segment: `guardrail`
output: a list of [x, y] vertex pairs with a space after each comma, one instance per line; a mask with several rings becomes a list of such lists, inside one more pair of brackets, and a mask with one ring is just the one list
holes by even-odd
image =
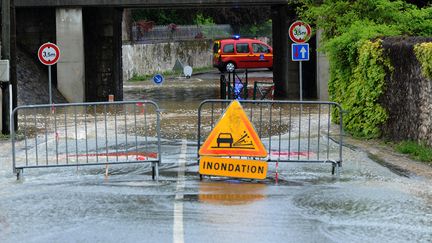
[[[248, 116], [255, 129], [268, 152], [267, 161], [272, 162], [332, 163], [332, 174], [339, 173], [339, 169], [342, 165], [343, 128], [342, 124], [343, 114], [342, 109], [338, 103], [331, 102], [299, 101], [274, 101], [266, 100], [260, 101], [242, 100], [241, 103], [245, 112]], [[200, 104], [198, 112], [198, 150], [228, 106], [231, 100], [205, 100]], [[336, 115], [338, 124], [332, 124], [331, 119], [332, 113]]]
[[[19, 179], [21, 172], [25, 169], [34, 168], [100, 165], [119, 164], [152, 163], [152, 178], [158, 177], [158, 167], [161, 161], [160, 128], [160, 114], [158, 105], [151, 101], [125, 101], [123, 102], [101, 102], [21, 106], [14, 109], [11, 122], [11, 129], [13, 164], [13, 169]], [[15, 114], [18, 119], [18, 128], [16, 133], [14, 127], [14, 120]]]

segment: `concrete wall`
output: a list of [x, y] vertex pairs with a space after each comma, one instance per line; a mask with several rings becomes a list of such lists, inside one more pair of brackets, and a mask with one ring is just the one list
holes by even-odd
[[383, 46], [389, 57], [394, 70], [387, 78], [385, 92], [380, 99], [381, 105], [388, 111], [389, 117], [386, 123], [382, 128], [383, 136], [393, 141], [408, 140], [412, 140], [420, 142], [425, 142], [429, 145], [432, 145], [432, 80], [425, 78], [421, 72], [421, 67], [413, 51], [413, 46], [418, 43], [427, 42], [432, 42], [432, 38], [414, 37], [396, 37], [394, 38], [385, 38], [383, 41]]
[[58, 79], [57, 88], [69, 102], [85, 102], [85, 75], [84, 52], [83, 23], [82, 10], [81, 8], [60, 8], [56, 10], [56, 26], [57, 44], [61, 51], [60, 59], [57, 65], [57, 77]]
[[192, 41], [187, 41], [168, 43], [146, 44], [129, 44], [123, 45], [123, 80], [127, 80], [131, 78], [135, 75], [140, 75], [153, 74], [164, 71], [172, 70], [177, 60], [179, 60], [182, 64], [191, 66], [192, 68], [212, 66], [212, 42], [207, 40], [190, 40]]
[[17, 30], [16, 28], [17, 36], [17, 41], [20, 47], [25, 51], [34, 55], [35, 60], [37, 60], [37, 53], [38, 49], [43, 43], [48, 42], [56, 43], [56, 26], [55, 19], [56, 13], [55, 8], [23, 8], [21, 9], [17, 9], [16, 14]]

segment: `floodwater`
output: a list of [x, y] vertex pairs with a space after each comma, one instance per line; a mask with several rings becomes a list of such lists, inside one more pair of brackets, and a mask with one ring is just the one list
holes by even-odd
[[162, 111], [162, 119], [172, 121], [162, 122], [163, 136], [162, 150], [164, 155], [159, 182], [151, 181], [150, 165], [146, 164], [110, 166], [110, 176], [104, 177], [105, 167], [78, 167], [55, 169], [29, 169], [24, 171], [24, 178], [17, 182], [10, 168], [11, 155], [9, 143], [1, 145], [2, 157], [0, 161], [0, 242], [277, 242], [432, 242], [432, 182], [424, 178], [396, 174], [372, 160], [364, 153], [349, 147], [343, 147], [343, 167], [339, 178], [331, 176], [331, 164], [279, 163], [278, 169], [274, 163], [270, 164], [266, 180], [260, 181], [204, 177], [202, 182], [197, 174], [196, 158], [197, 149], [194, 134], [196, 130], [196, 110], [201, 99], [214, 98], [218, 91], [217, 81], [191, 79], [165, 80], [165, 84], [155, 87], [152, 83], [125, 88], [125, 97], [130, 100], [146, 98], [159, 101]]

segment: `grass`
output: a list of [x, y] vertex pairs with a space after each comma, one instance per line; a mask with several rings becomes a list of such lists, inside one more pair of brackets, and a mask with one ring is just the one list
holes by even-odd
[[9, 139], [10, 137], [10, 135], [5, 135], [1, 133], [0, 134], [0, 141], [5, 141]]
[[[153, 78], [153, 77], [156, 73], [154, 74], [138, 75], [134, 75], [130, 80], [129, 78], [128, 82], [136, 82], [149, 80]], [[159, 72], [164, 76], [171, 76], [175, 74], [178, 74], [178, 72], [170, 71]]]
[[396, 143], [395, 149], [399, 152], [404, 154], [408, 154], [410, 158], [420, 161], [425, 162], [432, 164], [432, 148], [428, 146], [427, 146], [423, 143], [418, 143], [414, 141], [403, 141], [397, 144]]
[[[153, 78], [153, 77], [156, 73], [155, 74], [137, 75], [135, 74], [132, 78], [127, 81], [129, 82], [136, 82], [149, 80]], [[166, 77], [181, 75], [182, 75], [182, 72], [180, 71], [176, 71], [171, 70], [167, 71], [164, 71], [159, 73]], [[195, 68], [194, 67], [192, 76], [194, 73], [205, 72], [213, 70], [214, 68], [210, 66], [206, 67], [203, 67]]]

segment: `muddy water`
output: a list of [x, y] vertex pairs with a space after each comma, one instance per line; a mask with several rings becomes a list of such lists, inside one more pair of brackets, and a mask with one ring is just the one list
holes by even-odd
[[[432, 182], [422, 178], [400, 176], [370, 159], [365, 153], [347, 147], [343, 148], [344, 160], [340, 178], [331, 177], [331, 164], [294, 164], [280, 163], [277, 169], [275, 164], [270, 164], [267, 179], [261, 182], [234, 179], [206, 178], [201, 182], [197, 176], [195, 135], [197, 106], [204, 98], [216, 98], [218, 90], [217, 81], [190, 80], [167, 80], [161, 87], [152, 84], [126, 85], [125, 98], [129, 100], [146, 98], [158, 101], [162, 111], [163, 149], [164, 159], [163, 169], [159, 183], [150, 181], [149, 165], [111, 166], [109, 178], [104, 177], [105, 168], [73, 168], [42, 170], [26, 170], [24, 180], [16, 182], [6, 164], [10, 164], [10, 144], [1, 144], [0, 173], [0, 242], [173, 242], [179, 239], [176, 234], [180, 202], [184, 242], [430, 242], [432, 238]], [[187, 167], [184, 179], [180, 178], [178, 163], [185, 157]], [[179, 191], [179, 182], [184, 182], [184, 187]], [[333, 149], [338, 147], [331, 140]], [[276, 170], [279, 178], [276, 184]], [[182, 200], [177, 199], [180, 192]]]
[[192, 139], [196, 137], [197, 112], [200, 102], [206, 99], [210, 99], [219, 98], [219, 80], [205, 80], [193, 78], [189, 79], [181, 78], [167, 79], [162, 85], [156, 85], [150, 81], [147, 81], [127, 84], [124, 88], [124, 100], [131, 100], [149, 99], [157, 102], [162, 112], [161, 114], [162, 118], [161, 123], [162, 131], [162, 136], [166, 138], [177, 139], [185, 138]]

